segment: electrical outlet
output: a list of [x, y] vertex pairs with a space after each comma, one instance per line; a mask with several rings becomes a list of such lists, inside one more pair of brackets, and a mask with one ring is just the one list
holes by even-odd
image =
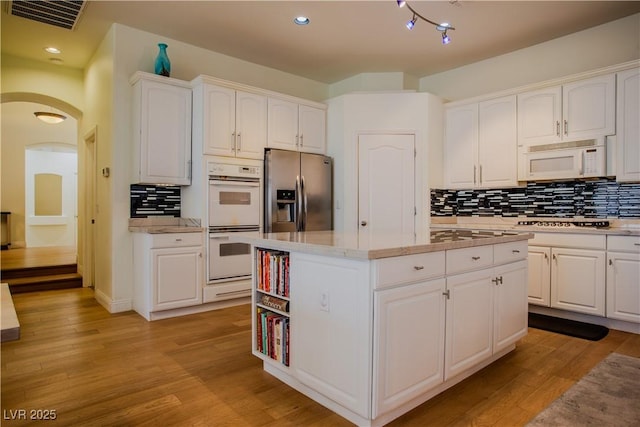
[[323, 311], [329, 312], [330, 310], [330, 302], [329, 293], [326, 291], [322, 291], [320, 295], [320, 309]]

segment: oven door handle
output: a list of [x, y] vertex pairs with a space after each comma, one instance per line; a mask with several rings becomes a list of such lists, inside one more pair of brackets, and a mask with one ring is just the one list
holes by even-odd
[[249, 187], [259, 187], [259, 181], [242, 181], [222, 180], [210, 180], [209, 183], [212, 186], [228, 186]]

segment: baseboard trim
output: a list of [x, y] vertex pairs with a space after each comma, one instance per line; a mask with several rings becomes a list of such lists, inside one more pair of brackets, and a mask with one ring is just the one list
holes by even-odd
[[117, 313], [124, 312], [132, 310], [132, 300], [123, 300], [115, 301], [110, 297], [103, 292], [98, 289], [94, 289], [94, 296], [98, 303], [111, 313]]

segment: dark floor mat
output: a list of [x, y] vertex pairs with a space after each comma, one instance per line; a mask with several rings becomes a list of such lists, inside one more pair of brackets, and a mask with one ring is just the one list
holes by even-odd
[[529, 327], [535, 328], [584, 339], [594, 341], [600, 340], [608, 334], [609, 329], [603, 326], [554, 317], [535, 313], [528, 313]]

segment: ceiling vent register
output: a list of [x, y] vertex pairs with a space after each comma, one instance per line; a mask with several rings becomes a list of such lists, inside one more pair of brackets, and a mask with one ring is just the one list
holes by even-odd
[[87, 2], [84, 0], [30, 0], [14, 0], [10, 2], [10, 14], [42, 23], [51, 25], [71, 30], [73, 30], [78, 22], [80, 15], [84, 8]]

